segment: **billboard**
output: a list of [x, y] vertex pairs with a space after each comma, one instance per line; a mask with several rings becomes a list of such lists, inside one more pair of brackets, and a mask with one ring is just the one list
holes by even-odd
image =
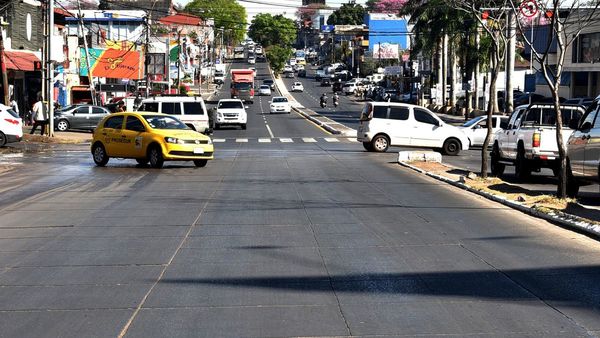
[[385, 43], [379, 43], [374, 45], [373, 52], [373, 59], [399, 59], [399, 44]]
[[[90, 65], [92, 76], [99, 77], [129, 79], [137, 80], [143, 78], [144, 74], [143, 65], [143, 59], [140, 54], [140, 52], [114, 49], [106, 49], [88, 48]], [[81, 47], [80, 68], [80, 76], [88, 76], [88, 72], [85, 49]]]

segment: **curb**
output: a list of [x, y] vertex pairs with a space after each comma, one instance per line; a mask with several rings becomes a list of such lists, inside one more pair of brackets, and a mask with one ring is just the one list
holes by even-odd
[[405, 162], [398, 162], [400, 165], [435, 179], [441, 181], [496, 202], [500, 203], [511, 208], [518, 210], [526, 214], [557, 224], [562, 227], [584, 233], [596, 237], [600, 237], [600, 225], [593, 224], [580, 217], [559, 212], [547, 213], [541, 211], [534, 207], [529, 207], [521, 203], [503, 198], [496, 195], [492, 194], [472, 188], [463, 183], [457, 182], [442, 176], [424, 170], [411, 165]]

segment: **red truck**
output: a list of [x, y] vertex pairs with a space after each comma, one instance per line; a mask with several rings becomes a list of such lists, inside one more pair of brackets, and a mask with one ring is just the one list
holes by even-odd
[[243, 100], [243, 101], [253, 103], [254, 93], [254, 78], [255, 74], [254, 70], [250, 69], [231, 69], [231, 98], [235, 98]]

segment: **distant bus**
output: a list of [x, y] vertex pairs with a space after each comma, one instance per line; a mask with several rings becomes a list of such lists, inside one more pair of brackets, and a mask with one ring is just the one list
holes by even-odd
[[296, 63], [304, 65], [306, 64], [306, 54], [304, 50], [297, 50], [295, 54]]
[[245, 47], [243, 46], [238, 46], [234, 48], [234, 55], [233, 55], [235, 60], [243, 60], [245, 57]]

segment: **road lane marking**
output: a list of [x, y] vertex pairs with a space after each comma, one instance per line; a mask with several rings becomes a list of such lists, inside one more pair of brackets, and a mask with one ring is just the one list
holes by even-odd
[[279, 138], [280, 142], [285, 143], [293, 143], [294, 141], [290, 138], [280, 138], [280, 140]]
[[327, 142], [339, 142], [339, 139], [335, 138], [325, 138], [323, 139]]
[[271, 139], [269, 138], [259, 138], [258, 141], [260, 143], [270, 143], [271, 141]]
[[213, 139], [212, 142], [215, 143], [222, 143], [226, 142], [226, 139]]
[[[270, 128], [268, 124], [266, 124], [266, 126], [267, 129], [271, 138], [274, 138], [274, 135]], [[266, 123], [266, 121], [264, 122]]]
[[248, 141], [248, 139], [246, 138], [240, 138], [236, 139], [236, 142], [239, 143], [247, 143]]
[[313, 143], [318, 141], [313, 138], [302, 138], [303, 142], [308, 143]]

